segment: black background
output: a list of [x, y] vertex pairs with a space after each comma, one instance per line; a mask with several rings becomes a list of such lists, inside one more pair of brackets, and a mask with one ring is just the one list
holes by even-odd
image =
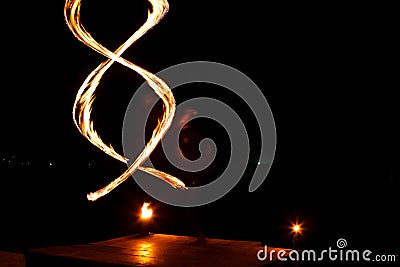
[[[245, 175], [237, 187], [217, 202], [198, 208], [179, 208], [160, 203], [148, 196], [130, 178], [110, 194], [95, 202], [86, 201], [86, 193], [99, 188], [121, 173], [126, 167], [95, 148], [79, 134], [72, 121], [72, 106], [77, 90], [85, 78], [104, 58], [77, 40], [68, 29], [63, 16], [63, 1], [20, 3], [7, 3], [3, 11], [9, 15], [1, 17], [3, 66], [1, 85], [1, 110], [2, 118], [1, 145], [1, 208], [0, 249], [19, 250], [33, 247], [98, 240], [135, 233], [138, 229], [137, 213], [143, 201], [151, 201], [157, 215], [152, 224], [153, 232], [195, 235], [201, 232], [210, 237], [264, 241], [273, 246], [291, 246], [290, 224], [297, 220], [303, 222], [304, 232], [299, 242], [303, 246], [333, 246], [338, 238], [345, 238], [353, 246], [382, 249], [399, 249], [399, 240], [397, 215], [399, 201], [398, 108], [396, 95], [394, 45], [395, 40], [393, 7], [362, 4], [299, 4], [285, 3], [279, 6], [262, 1], [182, 1], [170, 0], [170, 10], [161, 22], [124, 53], [125, 58], [154, 73], [175, 64], [198, 60], [219, 62], [236, 68], [252, 79], [263, 92], [274, 114], [278, 140], [274, 163], [264, 184], [255, 193], [248, 193], [247, 189], [257, 156], [258, 135], [251, 114], [247, 122], [252, 130], [252, 159]], [[145, 21], [149, 4], [144, 1], [82, 1], [82, 23], [96, 40], [113, 51]], [[122, 120], [127, 105], [135, 89], [144, 82], [139, 75], [115, 64], [106, 75], [99, 89], [94, 111], [97, 128], [102, 137], [120, 151]], [[176, 90], [177, 103], [190, 97], [207, 96], [224, 99], [227, 92], [204, 85], [204, 91], [195, 91], [197, 84]], [[207, 136], [204, 130], [194, 125], [188, 136]], [[246, 107], [239, 104], [233, 108], [246, 117]], [[187, 147], [189, 156], [197, 151]]]

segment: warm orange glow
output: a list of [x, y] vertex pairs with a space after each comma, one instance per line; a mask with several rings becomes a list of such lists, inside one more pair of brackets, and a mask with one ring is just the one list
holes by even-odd
[[164, 105], [164, 113], [157, 126], [154, 130], [151, 138], [146, 145], [141, 153], [127, 169], [127, 170], [118, 177], [103, 188], [87, 195], [88, 199], [94, 201], [107, 194], [131, 176], [135, 171], [139, 169], [165, 181], [175, 188], [186, 188], [185, 184], [180, 180], [173, 176], [158, 170], [141, 166], [148, 158], [172, 124], [175, 112], [175, 99], [168, 85], [161, 79], [144, 69], [136, 65], [121, 57], [124, 52], [128, 48], [137, 40], [160, 21], [167, 12], [169, 7], [167, 0], [149, 0], [153, 8], [148, 11], [148, 17], [145, 23], [124, 43], [114, 52], [110, 51], [95, 40], [86, 30], [81, 23], [80, 14], [81, 0], [66, 0], [64, 11], [65, 20], [69, 28], [77, 39], [97, 52], [108, 58], [92, 71], [83, 83], [77, 93], [73, 108], [73, 120], [80, 133], [94, 145], [110, 156], [126, 164], [128, 163], [128, 159], [116, 152], [111, 145], [106, 145], [94, 128], [94, 124], [91, 115], [96, 89], [106, 71], [111, 67], [115, 61], [134, 71], [143, 77], [154, 91], [161, 99]]
[[291, 228], [293, 233], [297, 235], [297, 234], [301, 234], [301, 233], [303, 230], [302, 224], [300, 223], [293, 223]]
[[154, 258], [153, 248], [151, 243], [147, 243], [143, 242], [138, 244], [136, 249], [137, 249], [138, 256], [140, 257], [141, 264], [146, 265], [148, 264], [151, 265], [150, 263], [154, 262], [155, 256]]
[[153, 211], [150, 207], [149, 209], [150, 204], [149, 202], [145, 202], [142, 207], [141, 210], [141, 218], [143, 219], [147, 219], [152, 217]]

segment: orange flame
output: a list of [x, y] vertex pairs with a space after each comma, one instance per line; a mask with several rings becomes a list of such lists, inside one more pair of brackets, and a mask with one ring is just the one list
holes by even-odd
[[176, 188], [186, 188], [185, 184], [180, 180], [173, 176], [158, 170], [141, 166], [148, 158], [172, 124], [175, 112], [175, 101], [172, 92], [166, 83], [161, 79], [144, 69], [136, 65], [121, 57], [124, 51], [129, 47], [162, 19], [167, 12], [169, 7], [167, 0], [149, 0], [152, 6], [152, 11], [148, 10], [148, 17], [145, 23], [125, 42], [114, 52], [112, 52], [93, 39], [89, 32], [82, 26], [80, 19], [80, 12], [81, 0], [66, 0], [64, 11], [65, 20], [69, 28], [76, 38], [92, 49], [108, 58], [89, 74], [78, 91], [73, 107], [73, 120], [80, 133], [94, 145], [101, 149], [103, 152], [124, 163], [128, 164], [128, 159], [116, 152], [111, 145], [106, 145], [94, 128], [93, 122], [91, 118], [91, 113], [95, 96], [95, 92], [105, 72], [111, 67], [114, 62], [118, 62], [136, 72], [143, 77], [154, 91], [161, 99], [164, 105], [163, 115], [157, 126], [153, 131], [152, 136], [140, 154], [132, 164], [128, 167], [126, 171], [102, 189], [88, 194], [87, 199], [94, 201], [107, 194], [127, 179], [138, 169], [148, 173], [167, 182], [172, 186]]
[[147, 219], [151, 217], [152, 217], [153, 211], [151, 208], [147, 208], [150, 206], [150, 202], [144, 202], [144, 203], [141, 209], [141, 218], [143, 219]]

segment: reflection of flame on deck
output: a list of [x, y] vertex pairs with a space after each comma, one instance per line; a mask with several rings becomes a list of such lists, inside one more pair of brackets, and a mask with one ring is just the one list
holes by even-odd
[[137, 254], [140, 258], [141, 264], [147, 264], [154, 260], [153, 252], [153, 248], [151, 243], [144, 242], [142, 243], [138, 243], [136, 249], [138, 253]]
[[141, 209], [141, 218], [143, 219], [147, 219], [151, 217], [152, 217], [153, 211], [150, 207], [149, 209], [150, 203], [148, 202], [144, 202], [144, 203]]

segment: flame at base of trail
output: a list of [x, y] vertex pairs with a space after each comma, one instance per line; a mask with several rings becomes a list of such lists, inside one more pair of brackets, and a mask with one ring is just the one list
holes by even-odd
[[153, 214], [153, 211], [150, 207], [149, 209], [150, 203], [151, 202], [145, 202], [142, 207], [141, 210], [141, 217], [142, 219], [146, 219], [151, 218]]
[[176, 188], [186, 189], [185, 184], [179, 179], [171, 175], [155, 169], [141, 166], [145, 162], [161, 140], [171, 125], [175, 114], [175, 100], [171, 90], [164, 81], [148, 71], [136, 65], [121, 57], [125, 50], [160, 21], [168, 11], [169, 5], [167, 0], [149, 0], [152, 6], [152, 11], [148, 11], [148, 17], [145, 23], [125, 42], [114, 52], [110, 51], [95, 40], [86, 30], [81, 23], [80, 18], [80, 14], [81, 0], [66, 0], [64, 11], [65, 20], [69, 28], [76, 38], [95, 51], [108, 58], [90, 73], [78, 91], [73, 108], [73, 120], [80, 133], [94, 145], [110, 156], [126, 164], [128, 163], [128, 159], [116, 152], [111, 145], [106, 145], [94, 128], [93, 122], [91, 118], [91, 113], [95, 96], [95, 92], [105, 72], [111, 67], [115, 61], [134, 71], [143, 77], [154, 91], [161, 99], [163, 103], [163, 115], [157, 126], [153, 131], [152, 136], [142, 151], [133, 163], [128, 167], [126, 171], [103, 188], [87, 195], [88, 199], [94, 201], [110, 192], [133, 174], [138, 169], [163, 180]]

